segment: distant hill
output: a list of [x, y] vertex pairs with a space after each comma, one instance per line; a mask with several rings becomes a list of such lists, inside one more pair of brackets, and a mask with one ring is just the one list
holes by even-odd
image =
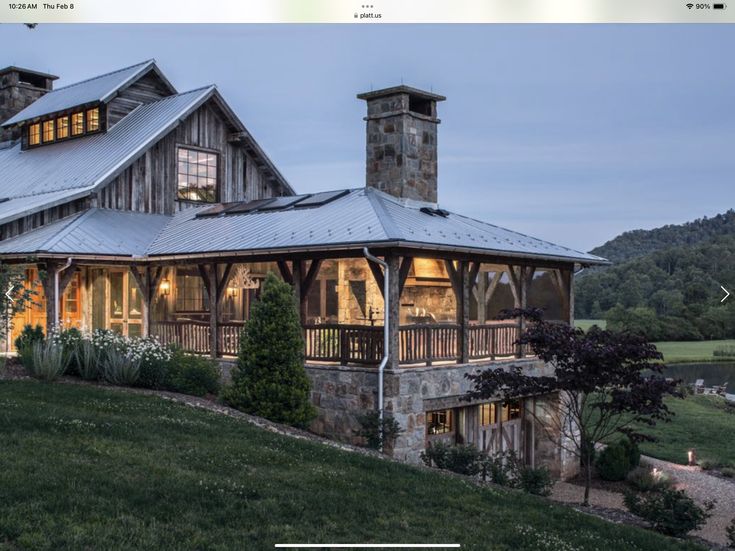
[[645, 334], [651, 340], [690, 340], [735, 338], [735, 299], [721, 305], [722, 292], [719, 285], [735, 288], [735, 211], [731, 210], [711, 218], [704, 218], [680, 225], [670, 225], [652, 230], [636, 230], [625, 233], [590, 252], [614, 261], [612, 266], [587, 271], [575, 280], [575, 316], [580, 319], [606, 319], [609, 328], [635, 330]]
[[634, 230], [626, 232], [590, 251], [593, 254], [606, 258], [614, 263], [618, 263], [664, 249], [677, 246], [691, 246], [701, 243], [710, 241], [719, 236], [735, 235], [735, 210], [731, 209], [726, 212], [710, 218], [706, 217], [678, 225], [668, 225], [650, 230]]

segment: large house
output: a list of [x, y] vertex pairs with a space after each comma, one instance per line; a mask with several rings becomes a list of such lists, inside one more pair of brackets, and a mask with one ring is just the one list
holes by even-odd
[[444, 210], [438, 206], [437, 104], [446, 98], [404, 85], [357, 95], [367, 106], [366, 183], [362, 186], [300, 195], [290, 186], [214, 86], [179, 93], [152, 60], [53, 90], [54, 76], [11, 66], [0, 72], [0, 261], [24, 266], [28, 286], [36, 289], [38, 303], [14, 319], [14, 332], [26, 324], [75, 326], [85, 330], [108, 328], [129, 336], [152, 335], [194, 353], [223, 357], [236, 355], [239, 333], [266, 273], [273, 271], [294, 287], [304, 328], [306, 368], [313, 385], [312, 398], [319, 414], [311, 430], [337, 439], [352, 440], [360, 414], [383, 407], [404, 429], [389, 453], [414, 462], [429, 441], [471, 442], [489, 453], [512, 448], [530, 464], [548, 464], [560, 474], [575, 469], [559, 442], [551, 442], [526, 412], [543, 402], [554, 404], [555, 396], [538, 396], [516, 401], [467, 402], [461, 398], [469, 388], [465, 373], [517, 364], [540, 375], [549, 368], [514, 343], [522, 328], [519, 321], [495, 321], [498, 312], [509, 307], [541, 306], [549, 318], [571, 323], [573, 308], [572, 279], [577, 267], [604, 263], [603, 259]]

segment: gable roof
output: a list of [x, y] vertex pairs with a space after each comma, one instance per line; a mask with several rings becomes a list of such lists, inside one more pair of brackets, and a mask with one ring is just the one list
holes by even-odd
[[113, 99], [117, 93], [153, 69], [169, 88], [172, 93], [176, 93], [175, 89], [156, 66], [155, 60], [151, 59], [144, 62], [121, 69], [53, 90], [45, 94], [27, 107], [3, 123], [3, 127], [10, 126], [75, 107], [95, 103], [106, 103]]
[[[74, 236], [84, 233], [96, 246], [65, 237], [49, 245], [47, 235], [54, 235], [54, 230], [44, 227], [0, 243], [0, 254], [113, 254], [154, 258], [181, 257], [202, 255], [217, 256], [228, 253], [273, 254], [383, 246], [490, 255], [504, 257], [580, 263], [584, 265], [607, 264], [606, 260], [600, 257], [561, 246], [457, 214], [433, 215], [421, 210], [424, 204], [405, 202], [372, 188], [349, 189], [333, 200], [314, 207], [289, 206], [283, 209], [200, 217], [211, 205], [186, 209], [173, 216], [152, 215], [92, 208], [90, 216], [78, 215], [71, 221], [80, 220], [74, 228]], [[126, 251], [121, 239], [136, 231], [147, 232]], [[64, 226], [58, 221], [56, 228]], [[101, 228], [99, 220], [105, 221]]]
[[204, 88], [170, 96], [139, 107], [106, 132], [23, 151], [20, 144], [0, 151], [0, 198], [7, 198], [11, 200], [0, 204], [0, 223], [4, 223], [59, 203], [73, 200], [107, 184], [143, 153], [146, 149], [164, 136], [178, 124], [181, 120], [217, 93], [213, 85]]

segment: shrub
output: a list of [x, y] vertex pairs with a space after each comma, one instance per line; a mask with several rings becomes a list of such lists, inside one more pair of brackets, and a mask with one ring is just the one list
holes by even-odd
[[549, 469], [545, 467], [540, 467], [536, 468], [528, 466], [522, 466], [520, 470], [519, 485], [521, 489], [528, 493], [545, 497], [550, 495], [554, 484]]
[[735, 518], [733, 518], [729, 525], [726, 528], [726, 533], [728, 541], [728, 547], [735, 549]]
[[44, 380], [50, 381], [55, 379], [63, 373], [67, 365], [66, 360], [62, 346], [47, 338], [46, 340], [36, 341], [30, 345], [30, 374], [35, 377]]
[[180, 349], [176, 349], [169, 360], [165, 363], [166, 369], [166, 374], [163, 384], [164, 388], [177, 392], [199, 396], [218, 393], [220, 386], [221, 371], [216, 361], [205, 357], [185, 354]]
[[481, 462], [484, 456], [474, 445], [458, 445], [454, 446], [441, 442], [430, 443], [421, 455], [422, 461], [428, 466], [433, 466], [460, 474], [467, 475], [475, 475], [479, 473], [481, 469]]
[[132, 385], [137, 381], [140, 370], [140, 363], [138, 359], [133, 359], [129, 353], [123, 352], [111, 347], [106, 353], [101, 365], [101, 373], [104, 379], [108, 382], [119, 385]]
[[43, 328], [39, 325], [33, 326], [29, 325], [25, 325], [19, 336], [15, 339], [14, 344], [22, 365], [30, 372], [32, 368], [32, 360], [31, 356], [33, 343], [43, 341], [44, 337]]
[[75, 327], [58, 331], [54, 330], [49, 333], [49, 338], [61, 346], [64, 354], [66, 366], [66, 373], [72, 375], [77, 375], [79, 371], [75, 356], [75, 351], [79, 343], [82, 339], [82, 333]]
[[655, 530], [667, 535], [680, 537], [703, 526], [710, 514], [711, 509], [715, 506], [713, 502], [707, 502], [704, 508], [697, 505], [684, 491], [667, 488], [659, 491], [640, 494], [630, 491], [625, 492], [624, 502], [630, 512], [650, 522]]
[[720, 471], [720, 472], [724, 477], [729, 478], [735, 478], [735, 469], [731, 467], [723, 467]]
[[514, 450], [506, 450], [508, 451], [499, 452], [486, 459], [483, 470], [483, 480], [490, 474], [490, 480], [496, 484], [515, 488], [519, 486], [520, 476], [522, 465]]
[[638, 467], [640, 463], [641, 453], [637, 442], [634, 441], [627, 437], [625, 437], [619, 441], [619, 444], [625, 449], [629, 464], [629, 470]]
[[97, 349], [91, 340], [87, 339], [82, 339], [78, 342], [74, 352], [74, 360], [77, 366], [78, 373], [80, 377], [86, 380], [96, 380], [99, 376], [99, 365], [100, 355]]
[[303, 339], [299, 316], [291, 287], [270, 272], [263, 283], [261, 299], [253, 306], [251, 318], [244, 327], [241, 336], [237, 367], [233, 372], [233, 381], [224, 394], [225, 401], [235, 408], [276, 421], [306, 428], [316, 412], [310, 401], [310, 383], [304, 367]]
[[598, 474], [602, 479], [610, 481], [619, 481], [624, 480], [627, 474], [631, 469], [630, 461], [627, 449], [622, 443], [618, 442], [608, 446], [599, 454], [596, 464]]
[[639, 466], [634, 469], [627, 475], [626, 480], [629, 485], [636, 491], [643, 492], [659, 491], [673, 486], [674, 481], [667, 475], [660, 471], [654, 472], [650, 467], [644, 466]]
[[[354, 431], [356, 435], [365, 439], [367, 447], [374, 449], [381, 449], [381, 443], [380, 433], [381, 424], [379, 411], [372, 411], [358, 417], [358, 421], [362, 427], [358, 430]], [[383, 441], [384, 447], [391, 447], [399, 434], [403, 431], [399, 423], [391, 416], [385, 414], [382, 421], [383, 437]]]
[[718, 466], [716, 462], [706, 459], [698, 461], [698, 465], [699, 465], [701, 469], [705, 471], [714, 469]]

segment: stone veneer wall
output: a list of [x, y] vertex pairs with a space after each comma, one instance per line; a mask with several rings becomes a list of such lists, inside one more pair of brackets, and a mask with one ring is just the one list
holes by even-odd
[[[4, 74], [0, 75], [0, 123], [6, 121], [45, 94], [48, 90], [19, 82], [17, 71], [11, 71]], [[0, 128], [0, 142], [18, 139], [21, 135], [17, 129], [8, 129]], [[50, 90], [50, 80], [48, 84]]]
[[[426, 429], [426, 410], [437, 409], [435, 404], [443, 399], [462, 405], [456, 400], [470, 389], [470, 383], [463, 375], [493, 366], [499, 368], [521, 365], [527, 373], [538, 376], [549, 374], [549, 367], [541, 361], [533, 359], [521, 359], [509, 361], [406, 368], [385, 371], [385, 407], [405, 431], [397, 439], [392, 450], [393, 458], [417, 464], [425, 447]], [[377, 369], [343, 366], [307, 365], [306, 370], [312, 384], [312, 400], [318, 411], [318, 416], [310, 428], [318, 434], [353, 444], [360, 444], [359, 439], [354, 433], [360, 426], [357, 420], [358, 416], [377, 408]], [[576, 472], [576, 460], [567, 453], [562, 453], [558, 444], [551, 441], [543, 429], [539, 426], [535, 431], [536, 465], [547, 465], [556, 475], [567, 476]]]

